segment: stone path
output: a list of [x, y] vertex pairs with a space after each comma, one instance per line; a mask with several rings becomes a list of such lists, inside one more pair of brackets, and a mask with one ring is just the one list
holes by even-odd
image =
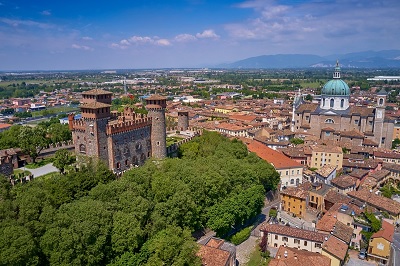
[[239, 262], [239, 265], [243, 265], [249, 261], [249, 257], [251, 253], [255, 250], [257, 243], [258, 245], [258, 240], [259, 238], [254, 236], [250, 236], [248, 239], [236, 247], [236, 257]]
[[55, 167], [54, 167], [52, 163], [45, 165], [41, 167], [34, 169], [29, 169], [25, 167], [24, 169], [24, 167], [18, 168], [23, 171], [23, 170], [27, 170], [31, 172], [34, 176], [34, 178], [45, 175], [49, 173], [55, 172], [59, 172], [59, 170]]

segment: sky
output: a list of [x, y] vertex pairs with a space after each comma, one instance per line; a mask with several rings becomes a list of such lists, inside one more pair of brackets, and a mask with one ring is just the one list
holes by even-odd
[[111, 1], [95, 0], [66, 1], [46, 0], [0, 0], [0, 70], [75, 70], [98, 69], [175, 68], [215, 66], [219, 64], [232, 62], [259, 55], [288, 54], [313, 54], [322, 56], [372, 50], [400, 49], [400, 0], [211, 0], [115, 0]]

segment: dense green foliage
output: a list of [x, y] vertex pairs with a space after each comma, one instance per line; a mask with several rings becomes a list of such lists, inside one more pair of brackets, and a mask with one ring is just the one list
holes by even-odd
[[239, 245], [240, 244], [246, 240], [250, 237], [253, 226], [249, 226], [241, 230], [228, 239], [229, 241], [235, 245]]
[[47, 179], [41, 179], [11, 188], [4, 178], [0, 185], [0, 261], [10, 265], [185, 265], [200, 265], [200, 260], [196, 256], [197, 246], [190, 233], [207, 225], [221, 233], [259, 213], [264, 199], [265, 188], [275, 188], [279, 180], [279, 176], [271, 166], [254, 155], [248, 153], [244, 144], [238, 141], [231, 141], [215, 133], [205, 132], [203, 136], [182, 146], [180, 158], [153, 161], [149, 160], [144, 166], [128, 171], [117, 181], [114, 176], [105, 166], [89, 162], [77, 172], [73, 171]]
[[21, 148], [25, 153], [30, 155], [34, 161], [39, 155], [42, 149], [47, 147], [49, 144], [53, 143], [54, 144], [59, 142], [71, 140], [72, 139], [72, 135], [67, 125], [60, 124], [58, 118], [53, 118], [51, 119], [40, 123], [35, 127], [26, 126], [14, 125], [9, 129], [0, 133], [0, 149], [17, 148]]

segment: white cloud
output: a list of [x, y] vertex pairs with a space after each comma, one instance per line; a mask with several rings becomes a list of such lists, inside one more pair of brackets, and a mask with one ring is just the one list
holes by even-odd
[[74, 49], [89, 51], [93, 51], [94, 49], [88, 46], [82, 45], [72, 44], [71, 48], [72, 47]]
[[163, 46], [167, 46], [171, 45], [170, 41], [166, 39], [158, 39], [160, 40], [156, 40], [155, 43], [156, 45]]
[[51, 15], [51, 11], [47, 10], [45, 10], [40, 13], [41, 14], [45, 16], [50, 16]]
[[210, 29], [206, 29], [208, 30], [205, 30], [201, 33], [197, 33], [196, 36], [198, 38], [213, 38], [215, 39], [220, 37], [213, 31], [215, 30]]
[[83, 39], [81, 40], [89, 41], [93, 40], [93, 38], [86, 36], [85, 36], [81, 38]]
[[197, 40], [197, 39], [194, 35], [188, 34], [180, 34], [176, 36], [175, 36], [174, 40], [177, 42], [188, 42]]
[[0, 18], [0, 22], [2, 22], [8, 25], [15, 27], [24, 26], [33, 27], [37, 27], [43, 29], [55, 28], [53, 27], [55, 26], [47, 23], [43, 23], [30, 20], [19, 20], [4, 18]]

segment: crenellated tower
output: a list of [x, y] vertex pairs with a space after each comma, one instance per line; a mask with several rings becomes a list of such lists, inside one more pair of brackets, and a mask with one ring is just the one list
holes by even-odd
[[178, 130], [183, 131], [184, 131], [188, 130], [189, 126], [189, 112], [187, 111], [178, 111]]
[[152, 155], [154, 158], [161, 159], [167, 157], [166, 144], [166, 123], [165, 118], [166, 98], [160, 95], [152, 95], [146, 99], [146, 109], [148, 110], [148, 114], [152, 119], [151, 139], [152, 141], [151, 145], [152, 147]]

